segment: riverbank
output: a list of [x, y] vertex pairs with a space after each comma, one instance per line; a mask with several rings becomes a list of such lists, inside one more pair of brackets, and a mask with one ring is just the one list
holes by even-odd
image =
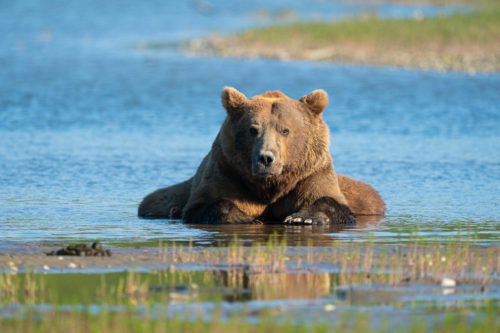
[[363, 332], [426, 331], [457, 332], [458, 328], [476, 332], [491, 332], [498, 328], [499, 246], [478, 246], [475, 239], [451, 238], [447, 244], [429, 244], [416, 239], [408, 245], [379, 245], [369, 241], [344, 244], [335, 241], [328, 247], [306, 246], [286, 246], [286, 240], [273, 235], [265, 244], [248, 246], [237, 240], [227, 246], [203, 247], [171, 243], [145, 248], [141, 247], [111, 248], [112, 257], [46, 256], [42, 253], [60, 246], [53, 244], [20, 244], [16, 251], [0, 248], [0, 327], [2, 332], [67, 332], [70, 326], [72, 332], [156, 332], [160, 326], [176, 332], [193, 331], [219, 332], [242, 331], [236, 324], [244, 323], [244, 332], [319, 332], [332, 331]]
[[500, 8], [491, 6], [477, 11], [429, 18], [395, 19], [384, 19], [374, 16], [362, 17], [335, 22], [304, 22], [253, 29], [236, 35], [228, 36], [213, 36], [205, 40], [194, 40], [184, 46], [185, 52], [193, 54], [210, 54], [235, 57], [256, 57], [275, 58], [284, 60], [297, 59], [332, 62], [339, 62], [424, 69], [425, 70], [477, 72], [500, 72]]
[[482, 285], [489, 283], [497, 284], [500, 265], [500, 248], [496, 246], [478, 246], [475, 239], [451, 238], [447, 244], [426, 243], [416, 238], [408, 244], [390, 245], [381, 245], [368, 240], [362, 243], [353, 242], [347, 243], [333, 242], [328, 246], [286, 246], [286, 237], [281, 238], [277, 235], [270, 237], [266, 243], [258, 243], [248, 246], [235, 238], [235, 242], [215, 247], [196, 246], [191, 243], [183, 245], [175, 242], [166, 244], [159, 242], [157, 247], [143, 247], [132, 244], [128, 246], [110, 247], [111, 256], [97, 256], [45, 255], [59, 247], [54, 244], [32, 243], [21, 243], [16, 246], [0, 247], [0, 273], [19, 273], [33, 271], [49, 273], [105, 272], [139, 270], [144, 272], [164, 269], [185, 271], [211, 269], [231, 270], [237, 267], [255, 273], [323, 272], [353, 274], [362, 280], [356, 280], [352, 276], [344, 282], [349, 284], [368, 283], [381, 283], [398, 284], [402, 282], [416, 282], [439, 283], [443, 277], [451, 278], [460, 283], [474, 283]]

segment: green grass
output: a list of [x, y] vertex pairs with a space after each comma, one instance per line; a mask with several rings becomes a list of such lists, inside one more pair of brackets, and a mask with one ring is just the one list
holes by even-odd
[[432, 18], [425, 18], [421, 20], [409, 19], [384, 19], [373, 16], [365, 18], [330, 23], [320, 22], [298, 23], [287, 25], [266, 27], [248, 31], [239, 36], [244, 42], [258, 42], [276, 46], [287, 45], [291, 42], [309, 47], [321, 47], [332, 43], [349, 42], [369, 43], [394, 46], [402, 46], [406, 47], [424, 44], [437, 44], [442, 45], [470, 43], [490, 46], [493, 43], [500, 43], [500, 9], [496, 8], [463, 14], [457, 14]]

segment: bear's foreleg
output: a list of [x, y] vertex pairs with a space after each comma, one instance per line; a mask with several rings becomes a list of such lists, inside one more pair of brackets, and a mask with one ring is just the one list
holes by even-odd
[[222, 199], [210, 204], [203, 202], [191, 204], [186, 208], [183, 214], [183, 218], [187, 223], [208, 224], [226, 224], [230, 223], [239, 224], [260, 224], [262, 222], [253, 218], [242, 211], [231, 201], [226, 199]]
[[290, 197], [291, 202], [297, 211], [288, 213], [283, 222], [287, 224], [340, 224], [356, 222], [356, 216], [350, 208], [346, 199], [339, 187], [338, 180], [332, 165], [327, 166], [299, 183]]

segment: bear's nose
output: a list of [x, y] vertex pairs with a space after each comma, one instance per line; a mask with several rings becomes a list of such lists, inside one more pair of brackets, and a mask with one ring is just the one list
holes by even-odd
[[275, 158], [273, 153], [269, 151], [265, 151], [259, 153], [258, 161], [265, 167], [267, 167], [271, 166], [274, 161]]

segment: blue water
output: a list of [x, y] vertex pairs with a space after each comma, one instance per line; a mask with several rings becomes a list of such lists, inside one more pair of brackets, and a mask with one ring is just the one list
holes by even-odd
[[[373, 238], [388, 243], [405, 241], [415, 229], [428, 240], [443, 241], [467, 229], [475, 231], [483, 243], [497, 242], [500, 237], [500, 74], [437, 73], [402, 69], [293, 61], [253, 60], [207, 57], [187, 57], [175, 51], [142, 51], [132, 47], [138, 43], [156, 41], [172, 42], [206, 35], [216, 31], [225, 33], [271, 22], [272, 18], [264, 18], [254, 14], [267, 7], [272, 13], [292, 9], [300, 19], [332, 19], [367, 11], [377, 11], [381, 16], [410, 17], [417, 13], [432, 15], [451, 11], [449, 7], [395, 5], [350, 5], [332, 2], [286, 1], [259, 1], [249, 2], [211, 1], [212, 8], [204, 2], [78, 1], [21, 1], [2, 1], [0, 10], [0, 240], [5, 241], [38, 241], [64, 239], [92, 239], [133, 241], [153, 239], [188, 240], [206, 244], [238, 234], [249, 241], [264, 238], [271, 232], [288, 232], [301, 241], [311, 238], [325, 241]], [[332, 132], [331, 147], [336, 171], [374, 184], [386, 201], [388, 210], [386, 218], [364, 220], [356, 225], [339, 228], [232, 226], [192, 226], [169, 220], [141, 220], [136, 217], [137, 207], [143, 196], [154, 190], [183, 180], [191, 176], [210, 147], [225, 116], [219, 98], [222, 86], [233, 86], [250, 96], [269, 90], [279, 90], [296, 99], [319, 87], [329, 92], [331, 103], [323, 115]]]

